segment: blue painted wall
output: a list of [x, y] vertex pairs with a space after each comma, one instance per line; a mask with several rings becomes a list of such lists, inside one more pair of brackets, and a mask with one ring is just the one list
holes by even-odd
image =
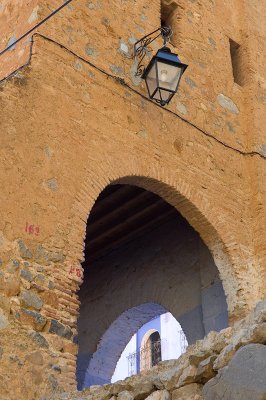
[[161, 337], [161, 323], [160, 316], [158, 316], [141, 327], [138, 331], [136, 335], [136, 340], [137, 350], [136, 348], [137, 354], [137, 373], [141, 372], [140, 371], [140, 353], [139, 353], [142, 341], [143, 338], [147, 331], [153, 329], [159, 332], [159, 333]]

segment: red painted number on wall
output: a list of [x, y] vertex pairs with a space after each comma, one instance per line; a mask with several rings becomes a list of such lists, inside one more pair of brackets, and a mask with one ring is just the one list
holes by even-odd
[[38, 236], [40, 232], [40, 228], [39, 227], [32, 224], [28, 224], [28, 222], [26, 222], [25, 228], [25, 232], [31, 235], [33, 235]]
[[78, 277], [80, 278], [82, 276], [81, 269], [76, 267], [71, 266], [73, 267], [70, 268], [70, 272], [68, 273], [73, 274], [74, 274]]

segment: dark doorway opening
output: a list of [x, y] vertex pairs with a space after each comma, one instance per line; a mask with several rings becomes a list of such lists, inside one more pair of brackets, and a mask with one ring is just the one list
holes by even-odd
[[77, 377], [79, 389], [95, 384], [109, 383], [120, 355], [132, 336], [144, 323], [168, 310], [180, 323], [189, 343], [202, 338], [211, 330], [220, 330], [228, 325], [227, 307], [224, 293], [217, 269], [210, 253], [198, 234], [180, 214], [177, 210], [157, 195], [140, 187], [126, 184], [115, 184], [107, 187], [97, 199], [88, 219], [85, 244], [84, 281], [80, 291], [81, 310], [78, 325], [78, 337], [79, 351], [77, 365]]

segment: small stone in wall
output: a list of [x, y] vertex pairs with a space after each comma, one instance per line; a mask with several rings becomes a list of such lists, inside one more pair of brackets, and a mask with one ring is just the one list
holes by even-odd
[[123, 68], [119, 66], [113, 64], [110, 66], [110, 70], [116, 75], [120, 75], [123, 74]]
[[10, 299], [8, 298], [4, 295], [0, 294], [0, 309], [2, 309], [5, 314], [9, 315], [10, 311]]
[[193, 89], [198, 86], [196, 84], [191, 78], [187, 77], [185, 79], [186, 84], [192, 88]]
[[[62, 253], [63, 252], [55, 252], [49, 251], [42, 246], [43, 245], [39, 245], [36, 247], [36, 251], [35, 256], [36, 261], [41, 263], [50, 261], [54, 262], [58, 262], [63, 261], [65, 257], [64, 256]], [[38, 274], [38, 278], [40, 275], [41, 274]], [[35, 281], [37, 278], [36, 276]]]
[[143, 129], [136, 133], [137, 136], [142, 138], [143, 139], [147, 139], [148, 135], [148, 133], [146, 129]]
[[58, 303], [59, 303], [57, 294], [53, 291], [47, 290], [43, 293], [42, 298], [45, 304], [49, 305], [55, 309], [58, 307]]
[[265, 145], [261, 145], [260, 149], [259, 150], [261, 153], [266, 154], [266, 143]]
[[217, 96], [217, 100], [221, 107], [225, 108], [226, 109], [232, 113], [237, 114], [239, 113], [239, 110], [235, 103], [229, 98], [222, 94], [220, 94]]
[[30, 335], [36, 344], [42, 348], [48, 348], [49, 346], [48, 342], [47, 341], [44, 336], [37, 332], [32, 332], [28, 335]]
[[49, 374], [48, 380], [50, 388], [54, 391], [56, 391], [57, 390], [59, 385], [58, 384], [57, 380], [53, 374], [51, 374], [50, 376]]
[[88, 44], [87, 44], [85, 48], [85, 51], [88, 56], [92, 56], [96, 57], [97, 55], [97, 50], [94, 48], [90, 46], [92, 45]]
[[12, 276], [8, 276], [8, 277], [5, 281], [4, 293], [8, 296], [16, 296], [20, 291], [20, 280], [18, 276], [14, 276], [14, 275]]
[[108, 27], [106, 26], [110, 26], [110, 21], [108, 17], [105, 16], [101, 18], [101, 22], [104, 26]]
[[228, 128], [229, 132], [234, 133], [236, 132], [236, 130], [233, 124], [229, 121], [227, 121], [226, 124]]
[[9, 322], [8, 319], [0, 309], [0, 330], [7, 328], [9, 326]]
[[34, 279], [35, 283], [37, 283], [39, 285], [43, 285], [45, 281], [45, 276], [42, 274], [37, 274]]
[[138, 40], [138, 39], [133, 36], [129, 37], [128, 41], [129, 43], [134, 45]]
[[21, 270], [20, 275], [22, 278], [30, 282], [31, 282], [33, 278], [31, 272], [26, 268], [25, 268]]
[[36, 294], [32, 292], [28, 291], [23, 291], [20, 298], [23, 306], [33, 308], [37, 310], [39, 310], [42, 308], [43, 304], [43, 302], [40, 297]]
[[178, 110], [181, 114], [186, 115], [187, 113], [187, 109], [185, 105], [180, 102], [177, 102], [176, 106], [177, 112]]
[[125, 42], [121, 40], [120, 43], [119, 49], [120, 51], [123, 55], [127, 55], [128, 57], [129, 53], [129, 49], [128, 46]]
[[86, 6], [87, 4], [87, 7], [91, 10], [93, 10], [97, 7], [91, 2], [87, 2]]
[[38, 14], [39, 6], [36, 6], [33, 10], [29, 18], [28, 19], [28, 23], [31, 24], [37, 20], [38, 18]]
[[70, 353], [68, 354], [76, 355], [78, 352], [78, 348], [77, 344], [74, 343], [70, 341], [66, 342], [65, 342], [63, 346], [63, 349], [65, 353]]
[[28, 325], [35, 329], [37, 331], [41, 331], [44, 327], [47, 321], [47, 319], [43, 316], [37, 312], [31, 310], [21, 309], [20, 313], [19, 314], [19, 318], [22, 324], [24, 325]]
[[143, 33], [145, 32], [144, 28], [142, 26], [138, 25], [136, 25], [136, 28], [138, 32]]
[[49, 340], [50, 346], [55, 350], [59, 352], [61, 352], [63, 349], [64, 345], [64, 341], [60, 336], [54, 335], [50, 335]]
[[53, 153], [53, 152], [50, 147], [46, 146], [44, 149], [44, 154], [49, 158], [51, 158]]
[[209, 44], [213, 45], [211, 46], [216, 46], [216, 42], [215, 41], [212, 37], [208, 37], [208, 40]]
[[47, 182], [47, 187], [53, 191], [57, 191], [58, 189], [58, 184], [57, 179], [53, 178], [51, 180], [50, 178]]
[[18, 240], [19, 250], [21, 257], [25, 259], [30, 259], [32, 258], [32, 254], [26, 245], [22, 240]]
[[36, 351], [26, 355], [25, 359], [32, 364], [37, 365], [43, 365], [44, 362], [42, 354], [38, 351]]
[[7, 47], [11, 46], [13, 43], [14, 45], [11, 47], [10, 47], [9, 51], [11, 51], [15, 49], [16, 45], [17, 44], [14, 44], [16, 42], [16, 36], [12, 36], [9, 40], [7, 44]]
[[49, 289], [53, 289], [55, 286], [54, 282], [53, 281], [49, 281], [48, 283], [48, 287]]
[[82, 65], [79, 61], [75, 61], [74, 65], [74, 69], [77, 71], [81, 71], [82, 69]]
[[66, 326], [65, 326], [56, 320], [51, 320], [51, 323], [49, 331], [50, 333], [54, 333], [58, 335], [67, 339], [70, 339], [73, 335], [73, 334], [70, 328]]

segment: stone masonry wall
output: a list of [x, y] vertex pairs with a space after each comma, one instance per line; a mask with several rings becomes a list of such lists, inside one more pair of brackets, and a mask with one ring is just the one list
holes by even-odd
[[[31, 40], [26, 40], [8, 52], [1, 61], [0, 104], [1, 163], [0, 176], [1, 207], [0, 212], [0, 372], [1, 400], [35, 399], [60, 387], [71, 390], [76, 386], [75, 372], [77, 347], [73, 342], [76, 335], [80, 303], [78, 291], [82, 281], [82, 263], [87, 219], [98, 195], [111, 183], [127, 183], [140, 186], [157, 194], [174, 206], [200, 235], [212, 255], [225, 291], [231, 326], [247, 314], [257, 302], [265, 298], [265, 137], [263, 110], [265, 86], [263, 79], [265, 31], [263, 2], [257, 0], [232, 2], [196, 1], [179, 1], [174, 18], [178, 34], [173, 40], [174, 49], [189, 66], [178, 93], [168, 109], [162, 109], [148, 100], [144, 84], [134, 79], [135, 61], [131, 58], [134, 41], [160, 25], [160, 1], [129, 1], [76, 0], [38, 30]], [[57, 1], [20, 1], [2, 0], [0, 4], [1, 46], [5, 46], [39, 21], [58, 5]], [[230, 57], [229, 38], [245, 47], [245, 81], [242, 86], [234, 82]]]

